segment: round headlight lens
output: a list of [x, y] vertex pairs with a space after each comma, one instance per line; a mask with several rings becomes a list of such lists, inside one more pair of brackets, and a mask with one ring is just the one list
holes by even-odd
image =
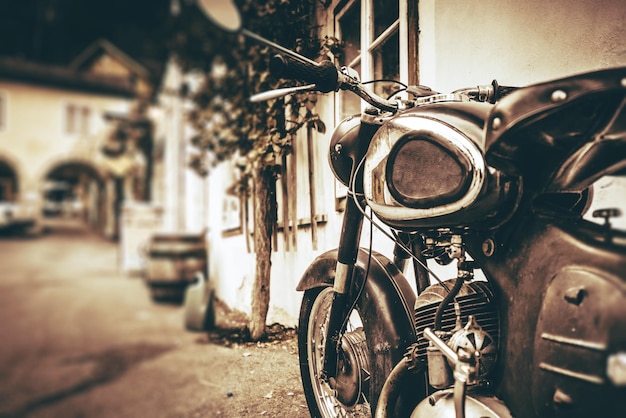
[[455, 155], [439, 144], [422, 135], [418, 137], [410, 137], [399, 141], [392, 149], [387, 161], [386, 176], [391, 194], [399, 202], [407, 207], [423, 208], [450, 203], [462, 197], [467, 190], [469, 177], [468, 173], [471, 169], [467, 160], [461, 156]]

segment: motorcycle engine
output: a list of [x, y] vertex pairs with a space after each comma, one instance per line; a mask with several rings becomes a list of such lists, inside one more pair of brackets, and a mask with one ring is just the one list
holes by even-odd
[[[488, 381], [495, 365], [497, 349], [499, 345], [499, 322], [493, 294], [487, 282], [481, 281], [464, 283], [454, 300], [444, 309], [440, 329], [449, 336], [447, 343], [455, 351], [461, 348], [480, 351], [482, 360], [478, 367], [478, 376], [483, 384]], [[452, 371], [448, 364], [435, 364], [429, 352], [429, 342], [424, 336], [423, 330], [428, 327], [433, 328], [437, 309], [448, 292], [441, 284], [436, 284], [429, 287], [417, 298], [415, 306], [415, 319], [417, 334], [417, 360], [421, 362], [428, 362], [429, 379], [432, 386], [438, 389], [443, 389], [452, 385]]]
[[[464, 282], [453, 301], [444, 308], [438, 333], [455, 353], [463, 350], [473, 355], [477, 360], [475, 366], [475, 374], [469, 383], [469, 392], [463, 395], [464, 400], [465, 418], [512, 418], [508, 408], [497, 398], [482, 391], [472, 391], [472, 387], [485, 388], [489, 386], [491, 374], [495, 368], [499, 334], [499, 322], [493, 294], [486, 281]], [[437, 348], [431, 345], [424, 335], [424, 328], [433, 328], [437, 311], [448, 292], [440, 283], [427, 288], [418, 298], [415, 305], [415, 317], [417, 333], [417, 344], [412, 355], [416, 361], [427, 363], [428, 379], [431, 386], [438, 390], [419, 403], [412, 413], [410, 418], [434, 418], [456, 416], [455, 411], [458, 406], [454, 386], [453, 371], [454, 367]]]

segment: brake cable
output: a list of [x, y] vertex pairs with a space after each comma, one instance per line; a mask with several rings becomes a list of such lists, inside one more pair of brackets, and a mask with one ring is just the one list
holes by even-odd
[[352, 198], [359, 210], [368, 221], [393, 242], [403, 250], [422, 267], [449, 293], [450, 291], [449, 287], [439, 278], [433, 270], [428, 267], [428, 265], [421, 260], [406, 246], [400, 240], [396, 240], [392, 234], [385, 230], [383, 226], [374, 221], [373, 217], [367, 214], [361, 203], [357, 198], [357, 194], [355, 190], [355, 181], [356, 175], [362, 167], [365, 161], [365, 156], [359, 163], [356, 168], [355, 173], [352, 177], [350, 183], [348, 193]]

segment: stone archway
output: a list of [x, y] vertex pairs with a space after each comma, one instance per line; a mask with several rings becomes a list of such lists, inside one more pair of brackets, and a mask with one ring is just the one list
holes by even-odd
[[39, 218], [38, 214], [37, 197], [28, 191], [28, 179], [25, 177], [23, 167], [19, 164], [18, 160], [4, 151], [0, 151], [0, 230], [3, 234], [9, 231], [9, 233], [31, 231], [36, 224]]
[[1, 159], [0, 160], [0, 202], [12, 202], [16, 201], [19, 191], [19, 186], [18, 177], [16, 172], [12, 165]]
[[108, 221], [107, 206], [108, 199], [106, 184], [106, 174], [95, 162], [81, 158], [69, 157], [67, 158], [59, 158], [47, 165], [42, 171], [39, 177], [39, 181], [42, 204], [43, 221], [51, 230], [50, 225], [59, 225], [59, 220], [69, 220], [82, 225], [86, 225], [97, 232], [102, 233], [106, 230]]
[[20, 194], [21, 192], [21, 183], [23, 180], [23, 174], [20, 166], [16, 159], [4, 152], [0, 152], [0, 201], [17, 202], [21, 200]]

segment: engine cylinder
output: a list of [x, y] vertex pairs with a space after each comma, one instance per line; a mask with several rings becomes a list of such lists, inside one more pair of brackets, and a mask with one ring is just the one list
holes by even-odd
[[[475, 320], [487, 334], [492, 337], [497, 347], [499, 335], [499, 322], [493, 294], [487, 282], [477, 281], [464, 284], [455, 299], [460, 309], [460, 317], [463, 324], [467, 323], [470, 315], [474, 316]], [[447, 292], [439, 283], [428, 287], [417, 299], [415, 306], [415, 321], [417, 333], [417, 360], [426, 362], [429, 342], [422, 333], [426, 327], [433, 327], [437, 308]], [[456, 317], [454, 304], [450, 304], [444, 311], [441, 324], [442, 331], [451, 332], [456, 328]]]

